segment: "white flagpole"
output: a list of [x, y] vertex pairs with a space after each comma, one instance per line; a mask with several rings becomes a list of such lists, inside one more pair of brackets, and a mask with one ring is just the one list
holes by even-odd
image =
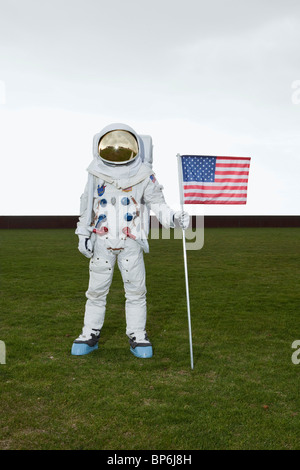
[[[182, 229], [183, 243], [184, 268], [185, 272], [186, 295], [187, 303], [188, 325], [189, 329], [189, 335], [190, 353], [191, 369], [194, 370], [193, 355], [192, 335], [191, 322], [190, 306], [189, 291], [188, 272], [187, 263], [186, 244], [185, 233], [185, 229]], [[181, 155], [177, 153], [178, 165], [179, 186], [180, 198], [181, 210], [184, 210], [183, 187], [182, 166]]]

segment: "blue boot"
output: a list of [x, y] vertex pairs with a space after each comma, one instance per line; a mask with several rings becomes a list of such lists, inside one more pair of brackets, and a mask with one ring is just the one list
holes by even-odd
[[71, 354], [77, 356], [86, 355], [97, 349], [98, 349], [98, 343], [100, 336], [100, 331], [98, 330], [93, 330], [97, 333], [96, 334], [92, 333], [89, 339], [85, 339], [87, 338], [83, 334], [78, 337], [73, 343], [71, 351]]
[[94, 345], [95, 346], [90, 346], [86, 343], [78, 343], [74, 342], [72, 346], [71, 353], [72, 355], [76, 355], [77, 356], [89, 354], [91, 352], [97, 349], [98, 349], [98, 344]]
[[153, 355], [153, 351], [152, 346], [137, 346], [134, 348], [130, 347], [130, 350], [133, 355], [139, 358], [151, 358]]
[[146, 332], [143, 332], [142, 337], [137, 338], [134, 334], [130, 335], [129, 340], [131, 353], [136, 357], [141, 358], [150, 358], [153, 356], [153, 352], [152, 345], [149, 340], [147, 336]]

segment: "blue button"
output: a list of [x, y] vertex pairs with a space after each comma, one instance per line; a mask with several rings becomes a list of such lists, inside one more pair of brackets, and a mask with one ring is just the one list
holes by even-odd
[[127, 221], [131, 221], [133, 219], [133, 215], [129, 213], [126, 213], [124, 217], [125, 220]]
[[100, 205], [103, 207], [105, 207], [107, 204], [107, 200], [105, 199], [101, 199], [100, 201]]
[[121, 200], [122, 205], [129, 205], [130, 203], [130, 201], [128, 197], [123, 197]]

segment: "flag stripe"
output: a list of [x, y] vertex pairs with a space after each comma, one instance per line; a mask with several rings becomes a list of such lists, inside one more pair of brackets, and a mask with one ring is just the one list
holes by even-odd
[[[226, 166], [233, 165], [233, 166], [237, 165], [241, 165], [246, 168], [247, 168], [247, 165], [251, 164], [249, 163], [250, 162], [246, 163], [244, 161], [240, 160], [235, 160], [233, 159], [229, 160], [225, 160], [218, 158], [217, 158], [215, 162], [216, 165]], [[205, 162], [208, 163], [210, 162]]]
[[246, 199], [247, 193], [240, 193], [236, 194], [230, 193], [191, 193], [185, 193], [184, 196], [187, 197], [195, 197], [199, 198], [204, 197], [214, 197], [214, 198], [218, 197], [218, 198], [223, 197], [227, 197], [231, 198], [234, 197], [241, 198], [243, 195]]
[[231, 167], [238, 168], [250, 168], [250, 164], [245, 164], [229, 163], [216, 163], [216, 168], [222, 167], [231, 168]]
[[231, 171], [215, 171], [215, 175], [248, 175], [249, 173], [249, 171], [235, 171], [229, 170]]
[[225, 200], [227, 201], [215, 200], [207, 200], [209, 199], [198, 202], [200, 201], [198, 200], [185, 200], [184, 203], [187, 204], [246, 204], [246, 200], [244, 201], [231, 201]]
[[250, 157], [238, 157], [222, 156], [217, 156], [219, 157], [214, 157], [217, 158], [219, 160], [229, 160], [236, 161], [241, 160], [246, 161], [244, 160], [250, 161]]
[[192, 195], [194, 197], [204, 195], [209, 197], [215, 195], [220, 195], [221, 193], [229, 196], [233, 194], [236, 194], [240, 196], [246, 196], [247, 194], [247, 192], [243, 191], [234, 191], [236, 192], [226, 190], [222, 191], [210, 190], [207, 191], [206, 190], [202, 191], [198, 191], [184, 192], [184, 196], [187, 197]]
[[242, 179], [226, 178], [217, 178], [216, 177], [215, 182], [221, 183], [219, 182], [233, 182], [237, 183], [235, 182], [247, 183], [248, 181], [248, 179]]
[[183, 188], [186, 189], [190, 189], [209, 190], [217, 190], [215, 191], [222, 190], [246, 190], [247, 192], [247, 186], [239, 185], [232, 186], [228, 185], [220, 186], [214, 185], [210, 185], [210, 182], [209, 185], [206, 186], [205, 184], [197, 185], [183, 185]]
[[[206, 196], [193, 197], [193, 196], [186, 198], [189, 199], [191, 201], [196, 201], [196, 200], [200, 201], [208, 199], [212, 200], [213, 199], [217, 199], [221, 201], [226, 201], [230, 199], [226, 194], [225, 196], [221, 196], [217, 198], [213, 196], [212, 197]], [[238, 197], [233, 200], [240, 201], [244, 201], [247, 199], [246, 196], [239, 197], [242, 195], [239, 195]]]

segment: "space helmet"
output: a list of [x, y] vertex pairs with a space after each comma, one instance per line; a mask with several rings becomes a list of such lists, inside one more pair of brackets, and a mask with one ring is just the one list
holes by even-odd
[[137, 139], [134, 134], [127, 130], [121, 129], [114, 129], [104, 134], [100, 139], [98, 143], [98, 152], [99, 156], [105, 163], [117, 165], [122, 165], [126, 164], [135, 160], [139, 153], [139, 145]]

